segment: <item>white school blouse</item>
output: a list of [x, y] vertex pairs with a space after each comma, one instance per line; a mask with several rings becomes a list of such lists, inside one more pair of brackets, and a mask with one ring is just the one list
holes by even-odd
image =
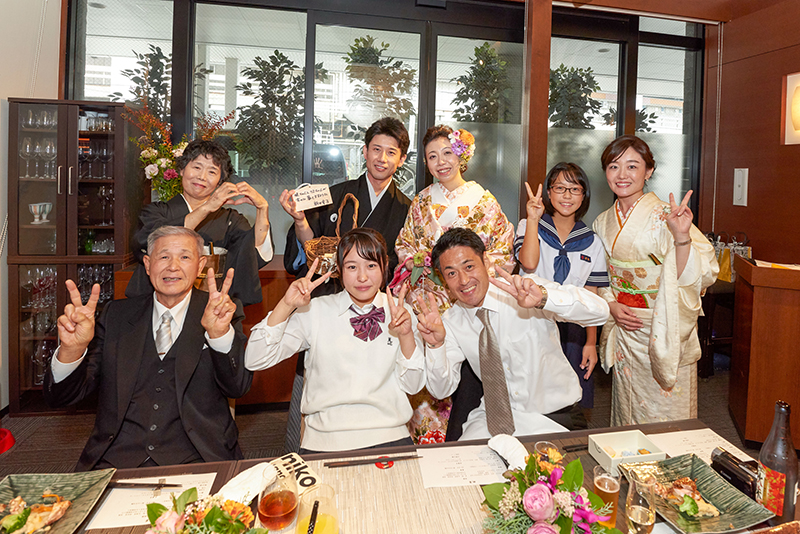
[[[388, 327], [391, 317], [384, 293], [379, 292], [373, 301], [374, 306], [383, 307], [386, 318], [379, 336], [368, 343], [356, 338], [349, 319], [357, 314], [349, 309], [353, 303], [348, 293], [343, 292], [314, 298], [308, 305], [297, 309], [289, 319], [278, 325], [268, 327], [266, 318], [252, 329], [245, 353], [245, 365], [250, 370], [264, 370], [305, 349], [305, 379], [301, 404], [306, 424], [301, 446], [309, 450], [336, 451], [363, 448], [408, 437], [409, 432], [405, 425], [413, 413], [406, 394], [417, 393], [425, 384], [424, 354], [420, 340], [413, 355], [409, 360], [402, 355], [399, 339], [388, 334]], [[416, 332], [416, 319], [412, 312], [412, 327]]]

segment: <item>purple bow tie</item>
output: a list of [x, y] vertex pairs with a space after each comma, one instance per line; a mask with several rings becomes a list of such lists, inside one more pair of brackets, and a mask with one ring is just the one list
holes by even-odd
[[[382, 332], [379, 322], [385, 322], [385, 313], [383, 307], [374, 307], [370, 312], [350, 318], [350, 322], [354, 329], [354, 336], [364, 341], [370, 341], [378, 337]], [[354, 312], [358, 313], [352, 304], [349, 308]]]

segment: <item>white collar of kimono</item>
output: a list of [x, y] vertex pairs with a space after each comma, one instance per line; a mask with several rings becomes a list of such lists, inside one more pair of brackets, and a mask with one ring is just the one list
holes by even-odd
[[369, 196], [371, 204], [371, 209], [374, 210], [377, 205], [380, 201], [382, 197], [386, 192], [391, 181], [391, 178], [385, 181], [385, 186], [377, 193], [367, 173], [366, 180], [370, 194]]
[[[435, 237], [436, 241], [443, 232], [452, 227], [459, 217], [459, 207], [467, 207], [470, 214], [480, 201], [485, 191], [480, 185], [475, 182], [470, 181], [465, 183], [454, 191], [450, 192], [438, 182], [431, 187], [431, 199], [433, 204], [447, 205], [447, 209], [438, 217], [439, 228]], [[452, 200], [448, 198], [447, 192], [459, 195]]]
[[193, 209], [184, 195], [181, 192], [181, 196], [185, 202], [188, 209], [189, 213], [193, 213]]

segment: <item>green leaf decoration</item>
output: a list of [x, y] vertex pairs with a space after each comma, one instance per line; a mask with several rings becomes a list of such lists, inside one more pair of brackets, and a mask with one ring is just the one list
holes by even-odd
[[524, 494], [526, 490], [527, 490], [529, 486], [528, 481], [530, 479], [526, 479], [526, 476], [519, 472], [513, 472], [513, 476], [515, 477], [518, 482], [519, 486], [520, 494]]
[[593, 510], [598, 510], [602, 508], [605, 504], [599, 496], [592, 492], [587, 490], [588, 496], [591, 506]]
[[268, 533], [267, 529], [261, 528], [253, 528], [249, 530], [244, 534], [266, 534]]
[[[525, 469], [525, 476], [527, 480], [533, 483], [537, 480], [539, 475], [539, 471], [536, 458], [536, 453], [530, 455], [527, 463]], [[523, 491], [521, 486], [520, 490]]]
[[679, 509], [681, 512], [685, 512], [687, 515], [694, 516], [699, 512], [699, 508], [697, 502], [692, 497], [688, 495], [684, 495], [683, 503], [680, 504]]
[[433, 283], [439, 286], [444, 286], [444, 284], [438, 275], [436, 270], [432, 269], [428, 277]]
[[164, 512], [168, 510], [167, 507], [159, 503], [151, 503], [147, 505], [147, 515], [150, 522], [151, 526], [155, 525], [156, 521]]
[[574, 460], [566, 466], [559, 485], [568, 491], [577, 491], [583, 484], [584, 472], [580, 460]]
[[415, 266], [414, 268], [413, 266], [411, 273], [410, 282], [412, 286], [416, 285], [419, 279], [423, 272], [423, 267], [419, 267]]
[[505, 483], [494, 483], [482, 487], [485, 498], [485, 503], [491, 508], [497, 510], [499, 505], [499, 503], [503, 496], [504, 490], [510, 486]]
[[560, 515], [554, 522], [554, 524], [558, 525], [562, 534], [571, 534], [572, 526], [573, 526], [573, 522], [572, 518], [562, 515]]
[[31, 512], [31, 508], [27, 507], [21, 512], [17, 514], [7, 516], [0, 525], [5, 530], [7, 534], [10, 534], [18, 530], [24, 526]]
[[183, 492], [175, 501], [175, 509], [179, 514], [183, 514], [184, 511], [187, 504], [198, 500], [198, 496], [197, 489], [193, 487]]
[[208, 512], [204, 518], [202, 524], [211, 528], [220, 518], [224, 517], [224, 512], [218, 507], [214, 505]]

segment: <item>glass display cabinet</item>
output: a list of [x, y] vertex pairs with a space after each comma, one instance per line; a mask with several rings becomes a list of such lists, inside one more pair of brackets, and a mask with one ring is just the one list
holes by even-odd
[[[113, 272], [134, 262], [129, 246], [134, 220], [142, 203], [143, 189], [136, 158], [128, 150], [128, 129], [122, 117], [123, 104], [50, 100], [9, 99], [9, 240], [9, 411], [13, 415], [55, 412], [44, 404], [41, 391], [45, 370], [58, 344], [56, 322], [69, 298], [65, 285], [67, 278], [75, 281], [85, 302], [94, 282], [101, 285], [100, 308], [113, 297]], [[69, 410], [91, 410], [93, 402], [88, 401]]]

